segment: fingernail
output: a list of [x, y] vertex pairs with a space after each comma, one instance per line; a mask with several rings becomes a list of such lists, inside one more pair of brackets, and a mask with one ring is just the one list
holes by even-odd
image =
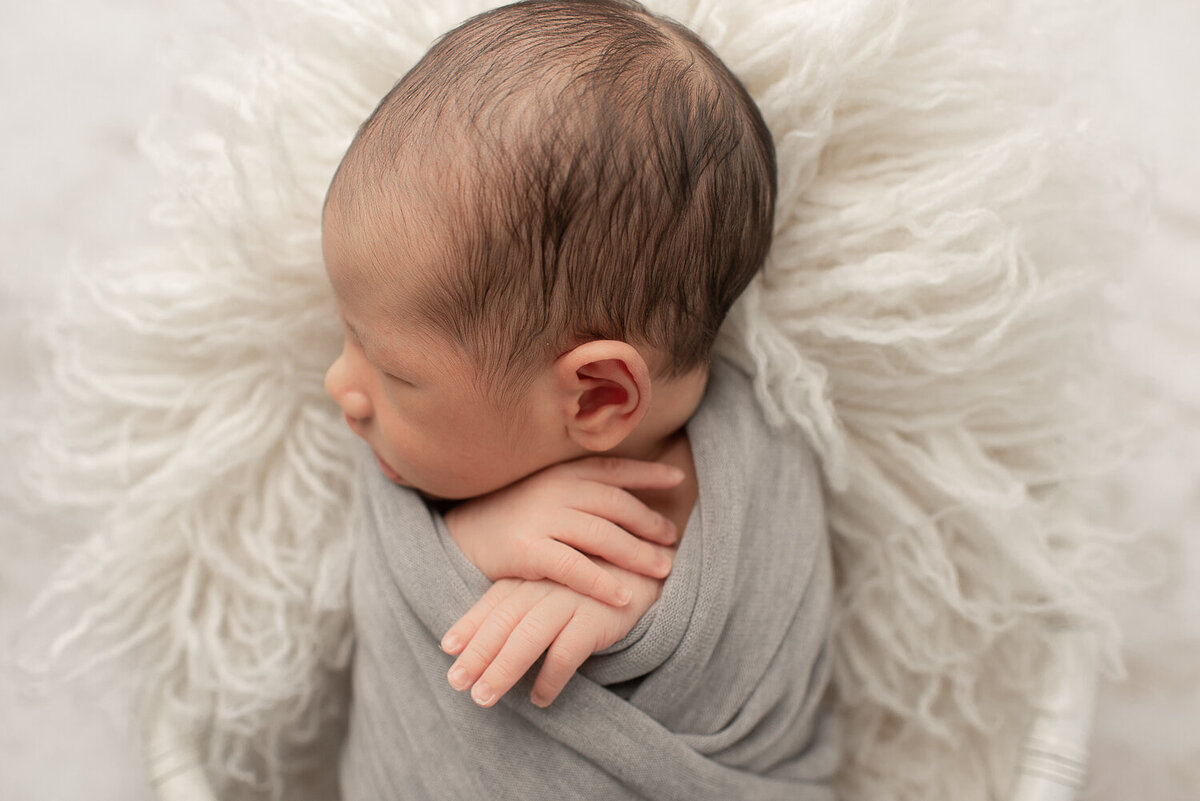
[[441, 647], [444, 652], [454, 654], [461, 650], [462, 642], [458, 636], [449, 634], [441, 641]]
[[463, 667], [456, 665], [450, 669], [448, 676], [448, 680], [451, 686], [456, 690], [461, 691], [466, 689], [469, 684], [467, 672]]
[[670, 573], [672, 566], [672, 561], [667, 555], [660, 555], [656, 566], [658, 571], [663, 577]]
[[618, 605], [623, 606], [629, 604], [632, 599], [632, 591], [628, 588], [623, 587], [617, 591], [617, 595]]
[[682, 481], [685, 477], [684, 471], [678, 468], [672, 467], [671, 470], [671, 475], [672, 479], [678, 481]]
[[495, 699], [495, 694], [485, 682], [481, 681], [476, 683], [471, 692], [474, 701], [481, 706], [489, 706]]
[[540, 708], [545, 708], [549, 706], [552, 700], [547, 699], [538, 692], [534, 692], [531, 696], [531, 702], [536, 706]]

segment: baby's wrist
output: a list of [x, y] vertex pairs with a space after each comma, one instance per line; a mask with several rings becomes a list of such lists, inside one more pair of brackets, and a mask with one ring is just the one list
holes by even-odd
[[471, 536], [470, 531], [472, 520], [468, 501], [456, 505], [444, 512], [443, 517], [447, 529], [453, 541], [466, 558], [490, 579], [494, 581], [502, 577], [490, 574], [483, 562], [487, 562], [477, 548], [477, 537]]

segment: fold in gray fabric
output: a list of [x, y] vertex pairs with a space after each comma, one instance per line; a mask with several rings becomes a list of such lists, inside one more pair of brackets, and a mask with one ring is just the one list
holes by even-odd
[[827, 645], [832, 593], [831, 568], [817, 467], [799, 436], [770, 428], [762, 416], [746, 376], [727, 364], [716, 362], [704, 400], [687, 427], [701, 493], [658, 601], [625, 639], [587, 662], [549, 709], [538, 709], [528, 699], [536, 668], [489, 710], [449, 687], [445, 675], [453, 660], [438, 649], [441, 636], [491, 584], [457, 549], [437, 513], [415, 493], [387, 482], [366, 449], [359, 470], [362, 529], [359, 533], [351, 586], [356, 635], [350, 732], [342, 755], [340, 780], [345, 801], [397, 799], [680, 799], [775, 799], [829, 801], [837, 756], [837, 727], [823, 700], [830, 669]]

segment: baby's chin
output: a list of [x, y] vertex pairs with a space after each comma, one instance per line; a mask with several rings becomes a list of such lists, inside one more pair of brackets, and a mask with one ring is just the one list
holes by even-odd
[[475, 488], [474, 491], [457, 488], [452, 488], [448, 491], [436, 492], [425, 487], [419, 486], [409, 481], [387, 463], [372, 446], [372, 452], [382, 473], [389, 481], [398, 486], [413, 490], [419, 495], [426, 500], [440, 504], [453, 504], [480, 497], [498, 489], [502, 489], [504, 485], [492, 487]]
[[384, 476], [395, 485], [413, 490], [424, 499], [431, 502], [440, 504], [447, 503], [454, 503], [456, 499], [438, 495], [416, 486], [406, 480], [376, 453], [373, 452], [380, 469]]
[[464, 498], [450, 497], [434, 493], [408, 483], [395, 482], [397, 485], [413, 491], [420, 497], [435, 508], [443, 511], [465, 500]]

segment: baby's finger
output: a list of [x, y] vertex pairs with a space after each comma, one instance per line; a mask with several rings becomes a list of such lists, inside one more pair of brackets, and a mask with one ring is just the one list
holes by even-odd
[[523, 582], [488, 614], [447, 673], [447, 679], [453, 688], [461, 691], [472, 685], [495, 658], [513, 631], [532, 607], [553, 588], [552, 584], [541, 582]]
[[574, 619], [566, 624], [547, 651], [543, 664], [531, 692], [531, 702], [540, 707], [546, 707], [556, 699], [569, 680], [595, 649], [595, 638], [586, 625]]
[[480, 625], [494, 609], [522, 583], [517, 579], [502, 579], [495, 582], [475, 604], [447, 632], [442, 639], [440, 646], [445, 653], [453, 655], [459, 653], [467, 642], [471, 640]]
[[670, 571], [673, 559], [671, 552], [667, 549], [638, 538], [619, 526], [595, 515], [571, 510], [570, 517], [564, 518], [564, 524], [557, 538], [579, 551], [599, 557], [614, 565], [636, 573], [655, 578], [664, 578]]
[[582, 483], [572, 489], [571, 506], [575, 509], [608, 520], [639, 538], [664, 545], [673, 545], [678, 539], [676, 527], [668, 518], [652, 509], [626, 490], [612, 485], [592, 481]]
[[565, 599], [565, 603], [554, 603], [554, 596], [545, 598], [526, 614], [511, 634], [495, 658], [472, 688], [471, 694], [474, 701], [480, 706], [489, 707], [508, 691], [529, 669], [554, 641], [556, 637], [573, 615], [576, 605], [572, 599]]
[[675, 467], [662, 463], [618, 457], [603, 457], [597, 456], [579, 459], [569, 463], [575, 474], [580, 478], [628, 489], [668, 489], [681, 483], [685, 477], [683, 471]]
[[615, 606], [625, 606], [632, 599], [632, 592], [614, 576], [602, 568], [578, 550], [556, 540], [546, 539], [537, 542], [529, 551], [530, 565], [539, 575], [604, 603]]

